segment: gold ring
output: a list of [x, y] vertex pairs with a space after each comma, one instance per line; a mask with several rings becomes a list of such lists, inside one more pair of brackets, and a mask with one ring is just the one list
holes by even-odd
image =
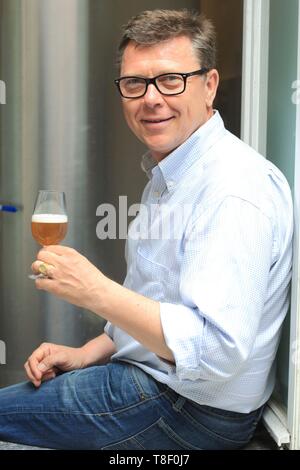
[[44, 275], [47, 276], [47, 267], [45, 263], [41, 263], [38, 269], [39, 269], [39, 272]]

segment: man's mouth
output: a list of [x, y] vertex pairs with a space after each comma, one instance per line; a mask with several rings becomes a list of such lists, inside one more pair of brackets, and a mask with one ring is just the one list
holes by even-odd
[[142, 122], [148, 124], [157, 124], [169, 121], [173, 119], [173, 115], [172, 117], [166, 118], [165, 119], [163, 118], [157, 119], [159, 118], [155, 119], [142, 119]]

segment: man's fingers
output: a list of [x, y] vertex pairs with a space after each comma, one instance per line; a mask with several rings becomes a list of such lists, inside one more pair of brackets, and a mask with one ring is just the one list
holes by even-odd
[[40, 273], [39, 269], [41, 264], [44, 264], [40, 261], [36, 261], [34, 262], [33, 262], [31, 266], [31, 270], [36, 274], [39, 274]]
[[51, 256], [52, 254], [60, 256], [69, 254], [77, 252], [74, 249], [66, 246], [60, 245], [48, 245], [41, 250], [40, 253], [45, 253], [49, 252]]
[[59, 265], [59, 260], [61, 256], [53, 252], [48, 251], [45, 249], [41, 249], [37, 255], [37, 259], [32, 263], [31, 267], [32, 271], [36, 274], [41, 273], [47, 275], [51, 278], [51, 275], [55, 269], [56, 268], [54, 267]]
[[27, 365], [26, 371], [28, 370], [34, 378], [39, 380], [41, 377], [41, 372], [38, 368], [39, 360], [35, 357], [30, 357], [26, 363]]
[[56, 280], [50, 277], [48, 278], [39, 278], [35, 279], [35, 285], [38, 290], [45, 290], [50, 293], [54, 292], [55, 290], [55, 284], [54, 286], [55, 281]]
[[28, 359], [26, 363], [30, 372], [34, 377], [36, 379], [40, 380], [42, 373], [40, 369], [38, 367], [39, 364], [43, 359], [51, 354], [49, 344], [45, 343], [43, 343], [36, 349]]
[[48, 372], [44, 375], [43, 374], [42, 381], [42, 382], [52, 379], [56, 377], [56, 374], [53, 370]]
[[52, 265], [51, 264], [36, 260], [31, 266], [31, 270], [36, 274], [42, 274], [50, 278], [53, 278], [55, 270], [55, 267]]
[[45, 368], [43, 363], [40, 363], [44, 366], [40, 368], [38, 363], [37, 365], [38, 373], [33, 373], [29, 364], [28, 361], [24, 364], [24, 366], [28, 379], [37, 387], [39, 387], [41, 383], [42, 382], [56, 377], [57, 373], [57, 368], [53, 367], [51, 367], [45, 372], [46, 371], [42, 372]]
[[61, 260], [61, 256], [53, 252], [51, 252], [47, 250], [44, 248], [39, 251], [37, 255], [37, 260], [46, 263], [56, 265], [54, 264], [59, 264], [60, 260]]
[[41, 383], [41, 377], [39, 378], [34, 374], [33, 374], [31, 369], [27, 361], [24, 365], [25, 370], [28, 378], [33, 384], [35, 387], [39, 387]]
[[63, 364], [65, 360], [65, 354], [61, 352], [59, 352], [46, 357], [38, 364], [38, 370], [44, 375], [47, 373], [52, 373], [52, 372], [57, 370], [57, 365], [59, 369], [59, 365]]
[[46, 360], [42, 361], [44, 362], [39, 363], [37, 367], [41, 374], [44, 375], [47, 373], [51, 372], [52, 369], [53, 371], [53, 365], [50, 361], [50, 363]]
[[36, 378], [32, 372], [28, 363], [27, 361], [24, 365], [25, 370], [28, 378], [29, 378], [29, 380], [33, 382], [33, 381], [37, 379]]

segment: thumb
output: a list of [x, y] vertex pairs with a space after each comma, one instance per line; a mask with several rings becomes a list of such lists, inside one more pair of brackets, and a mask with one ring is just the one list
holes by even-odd
[[38, 366], [37, 366], [39, 370], [43, 373], [48, 370], [52, 368], [55, 364], [57, 362], [55, 357], [54, 355], [52, 356], [48, 356], [45, 358], [44, 358], [42, 362], [40, 362]]

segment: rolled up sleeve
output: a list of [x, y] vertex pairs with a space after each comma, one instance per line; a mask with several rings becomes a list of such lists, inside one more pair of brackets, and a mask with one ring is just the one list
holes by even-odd
[[112, 340], [113, 338], [113, 326], [108, 320], [104, 327], [104, 331]]
[[186, 233], [180, 279], [180, 290], [181, 304], [160, 302], [160, 313], [162, 326], [166, 343], [173, 353], [175, 360], [175, 372], [179, 380], [207, 380], [224, 381], [238, 373], [249, 356], [255, 340], [266, 300], [269, 272], [274, 261], [274, 247], [272, 222], [268, 216], [257, 207], [249, 202], [238, 197], [228, 196], [225, 200], [197, 218]]

